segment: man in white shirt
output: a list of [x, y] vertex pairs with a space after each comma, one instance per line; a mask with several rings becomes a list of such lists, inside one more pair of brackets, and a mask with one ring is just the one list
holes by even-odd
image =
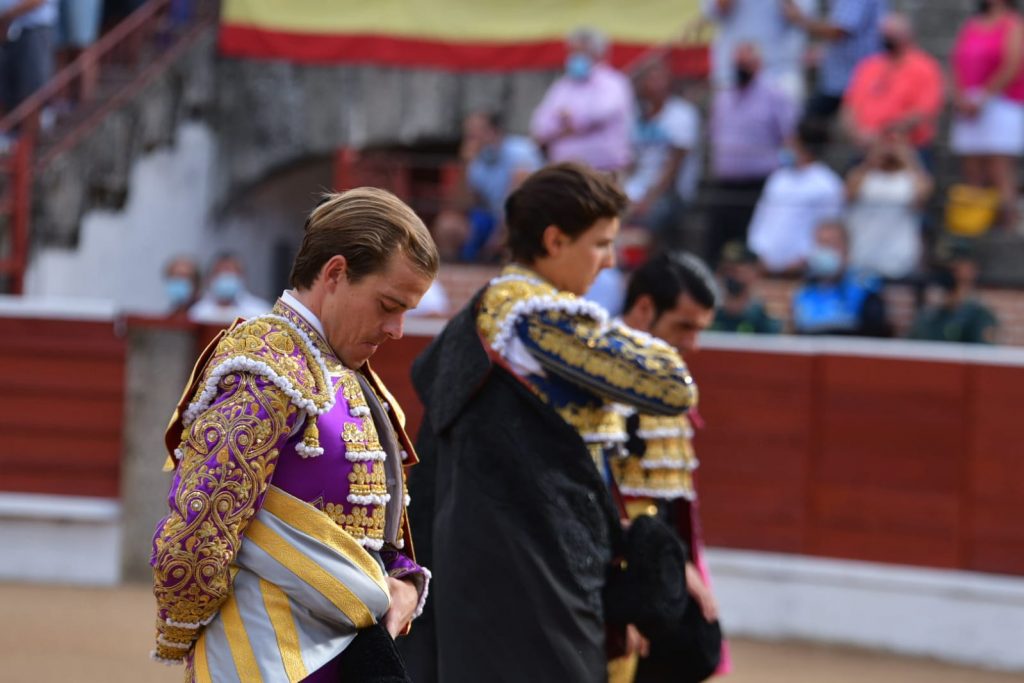
[[696, 196], [700, 173], [699, 137], [700, 133], [700, 116], [696, 107], [682, 98], [671, 96], [671, 73], [665, 62], [659, 61], [650, 65], [639, 77], [637, 87], [640, 109], [634, 132], [635, 161], [624, 184], [625, 192], [633, 204], [628, 221], [649, 228], [659, 241], [672, 243], [678, 229], [684, 205]]
[[776, 170], [770, 175], [751, 222], [748, 244], [769, 272], [795, 272], [802, 267], [813, 246], [815, 229], [823, 222], [841, 217], [844, 206], [844, 187], [841, 178], [819, 159], [828, 139], [827, 123], [816, 119], [806, 119], [799, 124], [796, 137], [792, 145], [793, 161]]

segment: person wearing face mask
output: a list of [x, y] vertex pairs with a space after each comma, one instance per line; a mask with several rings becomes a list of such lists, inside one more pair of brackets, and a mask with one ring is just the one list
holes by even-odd
[[187, 311], [191, 321], [206, 324], [230, 323], [237, 318], [248, 318], [268, 312], [271, 307], [270, 303], [250, 293], [245, 286], [241, 261], [233, 254], [226, 253], [220, 255], [213, 261], [207, 279], [207, 289], [203, 296]]
[[779, 167], [780, 155], [797, 122], [797, 110], [793, 102], [760, 74], [762, 70], [760, 52], [752, 42], [738, 45], [734, 56], [735, 86], [715, 92], [711, 107], [710, 126], [710, 164], [713, 186], [709, 199], [710, 216], [706, 251], [712, 264], [717, 260], [725, 244], [734, 241], [745, 242], [752, 215], [769, 175]]
[[812, 249], [816, 227], [824, 221], [838, 219], [844, 209], [844, 188], [841, 178], [819, 159], [829, 138], [827, 122], [809, 117], [800, 123], [796, 135], [790, 144], [793, 159], [770, 175], [755, 211], [750, 226], [748, 245], [758, 256], [765, 269], [773, 273], [799, 272]]
[[1017, 165], [1024, 154], [1024, 20], [1018, 12], [1016, 0], [984, 0], [977, 3], [977, 14], [966, 22], [959, 32], [951, 57], [954, 87], [954, 118], [951, 128], [950, 147], [961, 160], [964, 179], [972, 186], [996, 188], [1000, 194], [1003, 228], [1015, 229], [1019, 223]]
[[848, 236], [843, 223], [834, 220], [821, 223], [815, 233], [815, 241], [806, 261], [804, 283], [793, 295], [793, 331], [798, 334], [875, 336], [879, 337], [890, 336], [891, 331], [882, 294], [882, 283], [876, 276], [854, 272], [848, 268]]
[[189, 310], [197, 300], [199, 287], [200, 277], [199, 269], [194, 260], [186, 256], [177, 256], [169, 261], [165, 267], [163, 281], [165, 295], [169, 305], [167, 315], [171, 317], [181, 317], [186, 316]]
[[[807, 36], [805, 32], [788, 21], [783, 11], [783, 0], [702, 0], [703, 16], [715, 25], [715, 34], [711, 47], [711, 80], [716, 90], [728, 89], [737, 85], [743, 77], [734, 70], [734, 58], [737, 47], [746, 43], [755, 45], [764, 58], [764, 76], [766, 81], [789, 97], [792, 102], [803, 102], [805, 94], [804, 58], [807, 46]], [[797, 7], [808, 16], [816, 16], [818, 3], [814, 0], [796, 0]]]
[[714, 331], [739, 333], [774, 334], [781, 332], [782, 326], [780, 321], [769, 314], [763, 301], [756, 294], [757, 282], [759, 278], [759, 267], [757, 255], [752, 252], [741, 242], [733, 242], [726, 245], [723, 251], [718, 272], [723, 296], [710, 329]]
[[883, 50], [862, 60], [857, 66], [843, 99], [841, 117], [845, 130], [864, 151], [883, 135], [898, 135], [904, 137], [915, 147], [925, 153], [934, 140], [939, 116], [944, 103], [943, 74], [938, 61], [916, 46], [911, 21], [905, 14], [890, 13], [882, 20], [881, 29]]
[[978, 266], [973, 253], [968, 244], [940, 244], [939, 264], [933, 275], [934, 295], [935, 301], [918, 312], [909, 335], [911, 339], [952, 342], [992, 344], [997, 342], [998, 320], [992, 311], [979, 300], [976, 293]]
[[499, 113], [485, 111], [471, 113], [464, 121], [460, 160], [463, 165], [463, 185], [454, 210], [469, 220], [455, 220], [449, 216], [439, 216], [433, 231], [444, 259], [474, 262], [487, 253], [500, 233], [504, 201], [525, 177], [543, 165], [543, 159], [535, 143], [528, 137], [505, 133]]
[[873, 145], [866, 159], [847, 174], [846, 188], [849, 205], [846, 220], [851, 242], [850, 261], [853, 267], [891, 279], [907, 278], [919, 268], [922, 252], [921, 213], [934, 188], [934, 181], [922, 165], [916, 152], [909, 144], [895, 139], [882, 139]]
[[600, 171], [621, 172], [628, 167], [633, 157], [631, 133], [635, 109], [633, 90], [628, 78], [605, 62], [608, 45], [606, 36], [593, 29], [580, 27], [570, 35], [567, 44], [568, 53], [565, 74], [552, 84], [531, 117], [530, 132], [535, 141], [546, 148], [549, 160], [554, 163], [569, 161], [582, 162]]

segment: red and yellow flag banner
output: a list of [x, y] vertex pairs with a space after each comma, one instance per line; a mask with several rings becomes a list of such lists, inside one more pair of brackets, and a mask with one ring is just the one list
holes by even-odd
[[565, 59], [564, 38], [574, 27], [591, 26], [606, 32], [612, 43], [611, 61], [619, 67], [628, 65], [652, 50], [671, 44], [674, 69], [696, 75], [706, 73], [707, 61], [705, 44], [678, 44], [685, 27], [693, 24], [701, 12], [698, 0], [223, 0], [220, 40], [222, 53], [231, 57], [286, 60], [313, 64], [358, 63], [457, 70], [500, 71], [559, 68]]

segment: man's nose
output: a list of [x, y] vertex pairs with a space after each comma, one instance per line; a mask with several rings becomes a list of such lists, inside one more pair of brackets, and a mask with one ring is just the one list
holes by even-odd
[[383, 327], [384, 333], [390, 338], [394, 340], [402, 338], [404, 327], [404, 312], [403, 314], [390, 319], [386, 321]]

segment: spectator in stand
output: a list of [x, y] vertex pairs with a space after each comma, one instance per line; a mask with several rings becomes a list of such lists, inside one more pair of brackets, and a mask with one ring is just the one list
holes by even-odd
[[[805, 95], [804, 59], [807, 46], [807, 34], [788, 20], [779, 0], [703, 0], [704, 16], [715, 24], [716, 32], [711, 49], [712, 83], [716, 90], [730, 89], [738, 85], [734, 57], [739, 46], [748, 43], [754, 45], [765, 58], [764, 78], [768, 84], [787, 95], [793, 103], [803, 102]], [[800, 11], [807, 16], [817, 16], [817, 0], [795, 0]]]
[[636, 159], [623, 186], [632, 204], [627, 222], [649, 229], [657, 242], [675, 246], [681, 214], [696, 195], [700, 174], [700, 113], [694, 105], [680, 97], [671, 95], [672, 75], [665, 61], [657, 61], [646, 68], [638, 77], [637, 88], [639, 111], [634, 136]]
[[1004, 227], [1015, 228], [1019, 220], [1017, 204], [1017, 164], [1024, 151], [1024, 28], [1014, 0], [983, 0], [978, 3], [979, 13], [962, 27], [952, 53], [955, 117], [951, 131], [951, 149], [962, 158], [964, 180], [975, 186], [993, 186], [1000, 191]]
[[820, 39], [828, 43], [818, 69], [818, 80], [815, 93], [808, 104], [807, 115], [830, 118], [838, 111], [852, 74], [857, 65], [864, 59], [882, 49], [880, 23], [887, 9], [886, 0], [832, 0], [827, 18], [817, 19], [803, 11], [794, 0], [782, 0], [783, 10], [790, 22], [806, 31], [813, 38]]
[[840, 221], [826, 221], [819, 226], [815, 234], [815, 244], [807, 260], [804, 283], [795, 293], [793, 299], [793, 319], [794, 331], [799, 334], [851, 335], [884, 337], [891, 334], [882, 293], [882, 281], [873, 275], [855, 272], [847, 267], [848, 242], [846, 230]]
[[780, 155], [796, 124], [796, 106], [761, 74], [761, 59], [757, 47], [750, 42], [737, 46], [735, 57], [735, 85], [714, 95], [710, 120], [711, 158], [711, 172], [714, 179], [714, 189], [710, 209], [710, 229], [706, 251], [712, 263], [716, 261], [726, 243], [733, 241], [745, 242], [752, 215], [769, 175], [778, 167]]
[[827, 121], [810, 118], [800, 122], [795, 138], [791, 143], [793, 160], [771, 174], [752, 218], [748, 243], [766, 269], [773, 273], [796, 272], [802, 269], [813, 247], [815, 230], [822, 222], [839, 219], [844, 207], [844, 187], [841, 178], [819, 159], [829, 140]]
[[762, 334], [778, 334], [782, 328], [781, 322], [769, 315], [764, 302], [755, 294], [760, 271], [757, 255], [752, 252], [741, 242], [731, 242], [723, 249], [718, 273], [724, 297], [710, 329], [715, 331]]
[[881, 28], [883, 51], [867, 57], [857, 66], [843, 100], [842, 117], [844, 127], [854, 141], [863, 149], [868, 149], [882, 136], [889, 134], [904, 136], [923, 153], [926, 163], [930, 156], [929, 148], [936, 134], [936, 124], [944, 103], [943, 75], [939, 62], [916, 46], [911, 21], [905, 14], [889, 13], [883, 20]]
[[176, 256], [165, 265], [163, 282], [166, 297], [169, 304], [168, 317], [186, 317], [190, 309], [198, 299], [200, 280], [200, 274], [198, 266], [192, 258], [185, 256]]
[[631, 135], [635, 109], [632, 87], [627, 77], [604, 62], [608, 46], [606, 37], [595, 29], [581, 28], [573, 32], [568, 39], [568, 54], [565, 74], [553, 83], [533, 115], [530, 128], [533, 138], [546, 148], [549, 160], [554, 163], [569, 161], [582, 162], [598, 170], [616, 172], [624, 171], [632, 161]]
[[904, 279], [919, 268], [922, 250], [922, 210], [934, 188], [934, 181], [922, 165], [913, 147], [894, 138], [876, 140], [864, 161], [849, 172], [846, 181], [848, 208], [846, 223], [850, 238], [850, 263], [854, 268], [890, 279]]
[[978, 275], [978, 267], [971, 249], [965, 245], [952, 245], [935, 274], [934, 282], [938, 290], [938, 302], [921, 310], [916, 317], [909, 337], [922, 340], [992, 344], [997, 342], [998, 320], [991, 310], [978, 300], [975, 289]]
[[103, 12], [103, 0], [60, 0], [59, 44], [63, 52], [62, 63], [67, 64], [74, 60], [83, 50], [93, 44], [98, 38]]
[[49, 80], [54, 72], [55, 33], [58, 20], [58, 0], [0, 0], [0, 111], [11, 111]]
[[542, 166], [543, 160], [539, 150], [530, 138], [505, 133], [499, 115], [491, 112], [476, 112], [468, 116], [464, 122], [460, 159], [464, 166], [462, 195], [457, 199], [458, 209], [454, 217], [449, 210], [440, 215], [434, 226], [434, 236], [444, 260], [476, 261], [495, 244], [503, 218], [505, 199], [528, 175]]
[[199, 300], [189, 310], [189, 318], [195, 322], [210, 324], [232, 323], [236, 317], [247, 318], [268, 313], [272, 307], [271, 303], [253, 295], [245, 288], [244, 271], [241, 261], [232, 254], [226, 253], [218, 256], [214, 261], [210, 269], [207, 280], [207, 290]]

